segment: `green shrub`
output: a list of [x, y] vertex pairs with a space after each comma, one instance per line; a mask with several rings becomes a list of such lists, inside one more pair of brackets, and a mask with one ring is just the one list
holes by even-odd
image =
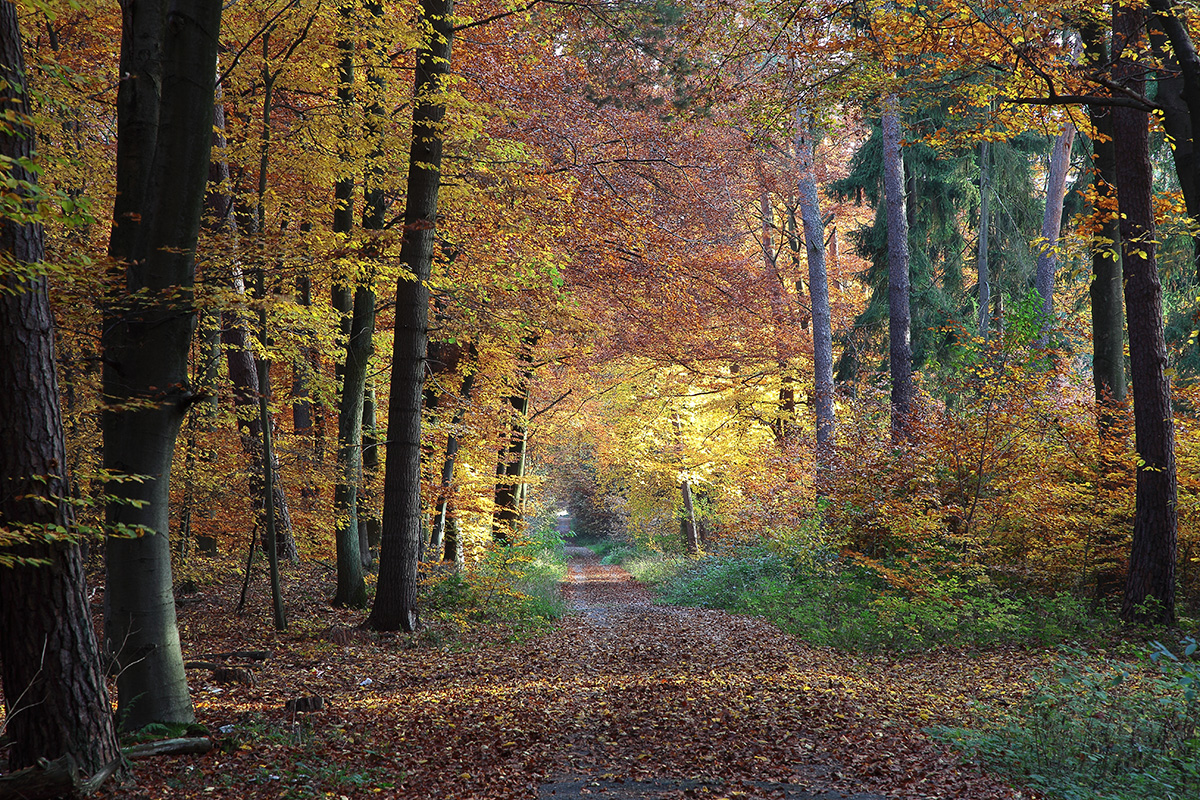
[[541, 531], [506, 546], [492, 546], [481, 561], [465, 570], [434, 566], [422, 588], [422, 603], [425, 608], [442, 615], [481, 619], [503, 619], [523, 624], [540, 624], [563, 616], [564, 606], [559, 595], [559, 582], [566, 577], [565, 556], [561, 539], [553, 532]]
[[811, 536], [799, 536], [789, 541], [747, 545], [669, 569], [659, 588], [663, 601], [760, 615], [814, 644], [859, 651], [913, 651], [945, 646], [982, 646], [1006, 642], [1056, 643], [1070, 637], [1083, 637], [1096, 627], [1097, 620], [1086, 602], [1067, 594], [1043, 597], [1016, 594], [993, 585], [985, 577], [926, 574], [916, 589], [904, 590], [884, 579], [876, 569], [839, 556]]
[[1064, 656], [1051, 672], [1033, 677], [1030, 693], [1012, 710], [994, 711], [982, 730], [940, 728], [933, 732], [975, 758], [1050, 796], [1074, 800], [1090, 799], [1101, 800], [1191, 800], [1200, 795], [1200, 704], [1197, 694], [1198, 663], [1193, 659], [1197, 642], [1188, 638], [1180, 655], [1156, 642], [1150, 656], [1156, 666], [1119, 660], [1064, 647]]

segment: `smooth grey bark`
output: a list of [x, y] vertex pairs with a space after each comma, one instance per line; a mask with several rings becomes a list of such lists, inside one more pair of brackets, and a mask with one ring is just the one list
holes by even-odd
[[1055, 140], [1049, 163], [1043, 224], [1041, 231], [1042, 242], [1037, 261], [1035, 287], [1042, 299], [1042, 340], [1046, 337], [1045, 330], [1052, 323], [1054, 314], [1053, 297], [1058, 261], [1057, 249], [1059, 242], [1063, 209], [1067, 187], [1067, 179], [1075, 133], [1075, 126], [1068, 120]]
[[[357, 488], [361, 471], [361, 425], [362, 403], [360, 375], [365, 376], [371, 341], [353, 335], [356, 276], [338, 276], [332, 286], [332, 305], [339, 315], [339, 330], [346, 343], [346, 359], [334, 367], [339, 386], [338, 409], [338, 477], [334, 491], [337, 582], [332, 604], [336, 606], [365, 607], [367, 600], [365, 578], [359, 541], [357, 511]], [[356, 24], [354, 4], [344, 4], [340, 9], [342, 28], [337, 43], [339, 53], [337, 97], [339, 112], [343, 117], [343, 137], [353, 136], [348, 122], [354, 107], [355, 41], [351, 32]], [[333, 232], [349, 239], [353, 231], [354, 180], [347, 147], [343, 147], [341, 154], [343, 176], [336, 182]], [[362, 349], [364, 342], [368, 349], [364, 357]]]
[[421, 469], [421, 411], [428, 329], [429, 277], [431, 273], [444, 136], [445, 78], [449, 74], [452, 52], [452, 0], [421, 0], [422, 44], [418, 47], [413, 96], [413, 121], [403, 240], [399, 259], [411, 274], [398, 279], [385, 470], [384, 504], [378, 588], [368, 624], [376, 630], [416, 630], [419, 625], [416, 594], [422, 539]]
[[977, 270], [978, 280], [978, 335], [985, 340], [989, 337], [991, 324], [990, 313], [989, 235], [990, 227], [991, 165], [990, 143], [984, 139], [980, 144], [979, 154], [980, 170], [980, 218], [978, 228]]
[[814, 387], [817, 445], [817, 464], [819, 469], [828, 467], [832, 459], [835, 429], [832, 339], [832, 322], [825, 252], [825, 227], [819, 204], [819, 197], [813, 168], [815, 143], [810, 117], [798, 109], [796, 140], [795, 145], [799, 169], [797, 191], [805, 239], [811, 306], [814, 355]]
[[221, 3], [217, 0], [127, 0], [122, 5], [122, 35], [117, 102], [117, 187], [109, 252], [118, 269], [105, 312], [103, 390], [107, 405], [103, 414], [104, 465], [113, 475], [144, 476], [138, 480], [113, 480], [108, 486], [107, 522], [111, 526], [144, 532], [136, 538], [109, 536], [106, 547], [105, 641], [118, 669], [118, 716], [122, 729], [136, 729], [152, 722], [191, 722], [194, 718], [183, 667], [172, 590], [169, 532], [169, 479], [175, 441], [186, 410], [196, 398], [188, 383], [187, 356], [196, 316], [192, 295], [195, 273], [194, 257], [209, 163]]
[[0, 216], [0, 377], [0, 530], [23, 535], [24, 541], [0, 550], [0, 569], [0, 679], [4, 692], [8, 766], [11, 772], [69, 755], [84, 773], [94, 775], [121, 757], [87, 596], [80, 543], [61, 537], [73, 524], [64, 433], [55, 360], [55, 340], [47, 277], [39, 273], [44, 256], [44, 232], [41, 223], [20, 219], [20, 213], [34, 210], [37, 175], [16, 160], [33, 159], [36, 134], [29, 121], [30, 106], [16, 5], [6, 0], [0, 3], [0, 80], [6, 85], [0, 107], [8, 122], [0, 131], [0, 155], [10, 160], [3, 176], [17, 183], [7, 201], [19, 199], [15, 216]]
[[[272, 441], [272, 425], [269, 406], [271, 393], [270, 380], [270, 359], [266, 355], [257, 362], [257, 374], [260, 390], [258, 397], [258, 415], [261, 432], [260, 466], [262, 477], [261, 493], [262, 520], [269, 571], [274, 628], [281, 632], [287, 629], [287, 620], [283, 602], [280, 579], [276, 508], [272, 499], [275, 493], [276, 473], [275, 454]], [[265, 291], [264, 270], [259, 266], [257, 272], [256, 293], [260, 302], [259, 323], [260, 341], [264, 354], [269, 354], [269, 339], [267, 331], [267, 314], [265, 302]]]
[[[1129, 107], [1113, 108], [1113, 135], [1117, 147], [1116, 176], [1121, 218], [1121, 233], [1135, 424], [1135, 444], [1138, 456], [1135, 517], [1129, 565], [1121, 614], [1124, 620], [1168, 624], [1175, 620], [1175, 580], [1177, 537], [1177, 499], [1173, 417], [1162, 311], [1162, 291], [1156, 265], [1152, 173], [1149, 151], [1149, 114]], [[1118, 5], [1114, 11], [1114, 52], [1120, 54], [1113, 73], [1122, 86], [1140, 93], [1143, 87], [1144, 66], [1133, 58], [1145, 27], [1145, 11]]]
[[912, 357], [910, 339], [911, 320], [908, 234], [909, 224], [906, 208], [904, 170], [901, 149], [901, 130], [898, 99], [893, 95], [886, 98], [882, 115], [883, 175], [886, 208], [889, 275], [889, 364], [891, 380], [891, 432], [894, 440], [909, 438], [915, 391], [912, 374]]
[[362, 281], [356, 289], [349, 333], [339, 406], [339, 478], [335, 490], [335, 506], [338, 516], [336, 534], [338, 575], [337, 590], [332, 603], [337, 606], [365, 607], [367, 602], [359, 527], [364, 524], [358, 515], [358, 493], [362, 475], [362, 428], [366, 381], [372, 354], [375, 313], [375, 294], [371, 285], [374, 277], [373, 270]]

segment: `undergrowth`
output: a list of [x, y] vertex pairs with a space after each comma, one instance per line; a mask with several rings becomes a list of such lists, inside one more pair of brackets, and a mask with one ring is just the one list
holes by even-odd
[[863, 564], [834, 552], [816, 523], [810, 529], [767, 543], [740, 544], [697, 560], [634, 557], [625, 564], [638, 579], [656, 586], [663, 602], [712, 608], [762, 616], [812, 644], [854, 651], [921, 651], [943, 646], [978, 647], [1007, 643], [1054, 643], [1088, 636], [1108, 622], [1088, 601], [1065, 593], [1042, 596], [999, 587], [980, 572], [924, 569], [917, 565], [902, 565], [905, 570], [922, 570], [919, 585], [897, 585], [895, 570], [884, 575], [877, 564]]
[[1062, 657], [1050, 672], [1032, 676], [1026, 697], [1013, 709], [993, 709], [981, 730], [936, 728], [935, 735], [956, 745], [970, 756], [1049, 796], [1071, 800], [1182, 800], [1200, 797], [1200, 662], [1195, 660], [1196, 640], [1188, 637], [1179, 652], [1156, 642], [1140, 663], [1064, 647]]
[[524, 628], [539, 628], [563, 616], [564, 606], [559, 595], [559, 582], [566, 577], [566, 564], [562, 541], [551, 528], [518, 538], [509, 545], [491, 545], [483, 559], [468, 568], [460, 569], [438, 565], [431, 566], [422, 587], [422, 607], [439, 620], [466, 625], [473, 621], [503, 620]]

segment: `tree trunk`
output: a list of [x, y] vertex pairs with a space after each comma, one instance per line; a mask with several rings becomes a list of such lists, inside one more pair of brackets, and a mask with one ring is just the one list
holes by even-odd
[[[1116, 150], [1113, 138], [1113, 121], [1112, 106], [1091, 105], [1087, 109], [1093, 125], [1099, 135], [1093, 145], [1096, 192], [1103, 207], [1106, 198], [1111, 200], [1111, 205], [1096, 209], [1103, 218], [1100, 239], [1094, 247], [1092, 257], [1092, 279], [1090, 289], [1093, 335], [1093, 381], [1097, 403], [1103, 405], [1126, 400], [1126, 379], [1124, 367], [1124, 345], [1123, 280], [1121, 260], [1120, 226], [1116, 211]], [[1104, 32], [1094, 24], [1082, 29], [1088, 63], [1107, 63], [1109, 56]], [[1111, 420], [1111, 414], [1101, 414], [1101, 434], [1110, 426], [1104, 420]]]
[[398, 279], [385, 475], [383, 522], [378, 587], [369, 623], [374, 629], [414, 631], [419, 625], [416, 602], [418, 569], [422, 539], [422, 509], [420, 489], [421, 404], [428, 328], [429, 278], [431, 273], [444, 136], [445, 78], [449, 73], [452, 51], [452, 0], [421, 0], [421, 10], [426, 36], [418, 50], [414, 85], [413, 124], [404, 236], [399, 260], [412, 274]]
[[[45, 256], [42, 224], [0, 216], [0, 251], [5, 259], [0, 287], [0, 530], [25, 540], [0, 550], [0, 680], [4, 691], [9, 768], [14, 771], [68, 755], [87, 774], [95, 774], [118, 759], [120, 754], [86, 591], [80, 544], [61, 538], [73, 524], [55, 357], [53, 322], [48, 293], [48, 278], [35, 272]], [[0, 136], [0, 155], [11, 160], [5, 177], [19, 182], [14, 194], [23, 196], [35, 187], [38, 176], [15, 161], [34, 157], [35, 133], [29, 123], [29, 103], [16, 5], [0, 1], [0, 78], [8, 87], [0, 107], [10, 117]]]
[[[1130, 108], [1113, 108], [1113, 137], [1118, 148], [1116, 176], [1121, 216], [1121, 231], [1135, 420], [1135, 442], [1138, 455], [1136, 501], [1132, 547], [1122, 612], [1123, 619], [1170, 624], [1175, 619], [1175, 577], [1177, 534], [1176, 479], [1174, 431], [1161, 303], [1162, 292], [1155, 261], [1154, 220], [1152, 200], [1152, 167], [1149, 154], [1148, 113]], [[1145, 11], [1117, 6], [1114, 15], [1114, 52], [1121, 54], [1113, 72], [1122, 85], [1140, 94], [1143, 87], [1141, 59], [1135, 61], [1145, 23]]]
[[[339, 330], [346, 343], [346, 359], [334, 369], [339, 386], [338, 411], [338, 479], [334, 490], [337, 585], [332, 602], [334, 606], [365, 607], [367, 600], [365, 580], [359, 541], [356, 496], [361, 469], [361, 432], [362, 394], [372, 342], [370, 337], [354, 336], [356, 298], [352, 294], [357, 275], [338, 275], [332, 288], [332, 303], [339, 316]], [[340, 7], [343, 29], [339, 35], [339, 82], [337, 91], [339, 111], [343, 116], [343, 138], [357, 135], [348, 124], [354, 105], [353, 83], [355, 42], [350, 33], [356, 26], [354, 5], [347, 4]], [[343, 144], [341, 158], [345, 175], [335, 184], [334, 232], [348, 242], [353, 232], [353, 201], [354, 179], [350, 172], [349, 142]]]
[[472, 342], [467, 348], [470, 361], [466, 369], [459, 392], [459, 402], [448, 427], [447, 442], [440, 478], [439, 490], [432, 528], [431, 547], [436, 551], [442, 551], [442, 560], [458, 562], [461, 558], [461, 550], [456, 539], [453, 543], [446, 536], [448, 516], [451, 512], [451, 499], [453, 492], [453, 479], [457, 453], [460, 447], [460, 438], [458, 431], [462, 424], [471, 399], [476, 370], [477, 350]]
[[[819, 207], [819, 197], [813, 169], [815, 142], [809, 116], [798, 109], [797, 116], [796, 150], [800, 169], [797, 186], [806, 247], [812, 315], [815, 408], [817, 443], [816, 461], [819, 473], [831, 464], [835, 429], [832, 341], [832, 323], [825, 254], [824, 220]], [[824, 481], [818, 480], [819, 488]]]
[[136, 729], [152, 722], [190, 722], [194, 719], [181, 656], [172, 589], [169, 534], [169, 478], [175, 440], [188, 407], [196, 398], [188, 383], [187, 356], [196, 317], [192, 296], [195, 271], [194, 257], [209, 163], [221, 3], [216, 0], [125, 0], [117, 104], [117, 184], [109, 255], [123, 272], [123, 284], [112, 287], [105, 314], [103, 392], [108, 404], [103, 415], [104, 465], [112, 474], [145, 478], [110, 481], [107, 521], [115, 529], [143, 531], [137, 539], [111, 535], [107, 542], [106, 643], [118, 666], [118, 716], [124, 729]]
[[977, 271], [978, 277], [978, 335], [985, 340], [989, 338], [990, 330], [990, 294], [989, 251], [991, 175], [990, 143], [985, 140], [980, 142], [979, 156], [980, 168], [980, 219], [978, 229]]
[[537, 334], [526, 334], [521, 338], [518, 380], [513, 393], [508, 399], [511, 406], [509, 444], [500, 451], [497, 469], [492, 530], [493, 539], [500, 544], [510, 544], [520, 521], [520, 499], [525, 473], [528, 430], [528, 414], [530, 383], [532, 378], [532, 354], [539, 338]]
[[335, 489], [336, 533], [338, 575], [337, 591], [333, 600], [335, 606], [365, 607], [367, 601], [359, 529], [357, 493], [362, 474], [362, 416], [369, 362], [373, 352], [373, 338], [375, 314], [375, 295], [372, 285], [374, 274], [367, 274], [356, 290], [350, 331], [347, 343], [339, 412], [339, 479]]
[[693, 556], [698, 555], [700, 550], [698, 527], [694, 506], [692, 489], [689, 481], [683, 480], [680, 485], [682, 504], [681, 533], [687, 554]]
[[1074, 125], [1069, 120], [1055, 141], [1050, 160], [1047, 180], [1044, 216], [1041, 233], [1042, 241], [1036, 269], [1035, 286], [1042, 299], [1042, 329], [1041, 344], [1045, 344], [1048, 328], [1052, 323], [1054, 314], [1053, 296], [1058, 260], [1057, 251], [1067, 184], [1067, 179], [1075, 133]]
[[[256, 520], [263, 518], [265, 511], [265, 483], [263, 471], [264, 433], [258, 407], [261, 388], [246, 321], [236, 309], [223, 311], [220, 338], [225, 350], [227, 366], [233, 390], [234, 408], [243, 452], [252, 463], [249, 482], [252, 514]], [[206, 200], [207, 211], [206, 226], [209, 231], [224, 238], [226, 247], [236, 251], [237, 226], [233, 199], [228, 193], [230, 174], [228, 162], [218, 159], [211, 162]], [[276, 524], [275, 547], [278, 555], [295, 563], [298, 559], [286, 494], [281, 484], [272, 482], [272, 494]], [[224, 104], [214, 103], [213, 145], [219, 148], [226, 146]], [[234, 264], [228, 279], [229, 285], [240, 298], [247, 294], [240, 266]], [[280, 465], [275, 453], [271, 452], [270, 464], [277, 473]], [[263, 548], [268, 547], [270, 540], [264, 531]]]
[[884, 193], [886, 201], [888, 260], [889, 266], [889, 362], [891, 381], [891, 429], [894, 442], [910, 437], [915, 389], [912, 376], [912, 357], [910, 341], [911, 324], [908, 231], [909, 227], [904, 190], [904, 169], [901, 151], [901, 130], [897, 97], [893, 96], [886, 98], [882, 119]]
[[[1187, 27], [1186, 20], [1179, 17], [1173, 9], [1170, 0], [1150, 0], [1149, 6], [1154, 12], [1154, 21], [1171, 42], [1171, 54], [1164, 60], [1169, 68], [1173, 68], [1178, 74], [1159, 79], [1159, 100], [1164, 112], [1161, 119], [1166, 130], [1173, 140], [1172, 154], [1188, 214], [1195, 221], [1200, 221], [1200, 155], [1197, 151], [1194, 132], [1200, 118], [1200, 59]], [[1194, 261], [1200, 280], [1200, 237], [1193, 237]]]

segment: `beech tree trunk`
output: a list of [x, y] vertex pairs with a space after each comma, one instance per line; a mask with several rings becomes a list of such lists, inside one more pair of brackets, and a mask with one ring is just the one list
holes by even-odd
[[1041, 234], [1043, 240], [1037, 262], [1035, 281], [1036, 288], [1042, 299], [1042, 343], [1045, 344], [1046, 330], [1052, 323], [1054, 314], [1053, 295], [1058, 262], [1057, 250], [1067, 185], [1067, 177], [1075, 134], [1075, 127], [1069, 120], [1055, 141], [1049, 163], [1043, 224]]
[[906, 439], [910, 436], [915, 390], [912, 374], [912, 357], [910, 339], [911, 321], [908, 234], [909, 224], [906, 209], [904, 171], [901, 149], [901, 130], [897, 97], [893, 95], [886, 99], [882, 119], [884, 191], [886, 203], [888, 260], [889, 266], [889, 361], [891, 381], [891, 431], [894, 440]]
[[379, 575], [376, 596], [368, 624], [376, 630], [416, 630], [419, 625], [416, 601], [418, 570], [422, 541], [422, 509], [420, 487], [421, 406], [428, 330], [429, 280], [432, 264], [444, 135], [445, 79], [449, 72], [452, 52], [452, 0], [421, 0], [421, 16], [426, 35], [418, 49], [413, 98], [413, 130], [400, 262], [412, 273], [398, 280], [384, 485], [384, 505]]
[[[1177, 538], [1176, 475], [1173, 420], [1162, 314], [1162, 292], [1155, 260], [1155, 235], [1147, 112], [1118, 106], [1113, 110], [1113, 136], [1118, 149], [1116, 176], [1120, 209], [1126, 305], [1128, 309], [1129, 347], [1134, 400], [1135, 442], [1138, 455], [1135, 521], [1122, 613], [1124, 619], [1168, 624], [1175, 619], [1175, 577]], [[1114, 51], [1120, 55], [1113, 72], [1122, 85], [1140, 93], [1143, 87], [1142, 63], [1132, 57], [1140, 50], [1146, 12], [1121, 5], [1114, 10]]]
[[[372, 344], [371, 337], [355, 336], [354, 330], [356, 305], [361, 313], [366, 312], [365, 300], [360, 304], [353, 287], [357, 284], [357, 275], [340, 275], [335, 280], [332, 290], [332, 303], [339, 316], [339, 329], [346, 342], [346, 358], [335, 370], [339, 386], [338, 411], [338, 479], [334, 490], [337, 584], [332, 604], [336, 606], [363, 607], [367, 601], [365, 578], [358, 532], [357, 505], [357, 488], [361, 472], [361, 451], [362, 391]], [[348, 126], [354, 103], [353, 87], [355, 42], [351, 32], [356, 26], [354, 4], [340, 6], [343, 28], [338, 38], [339, 66], [338, 103], [344, 126], [342, 136], [347, 137], [358, 135]], [[353, 232], [353, 204], [354, 178], [349, 172], [349, 142], [343, 144], [341, 159], [346, 173], [336, 184], [333, 230], [348, 242]]]
[[145, 533], [135, 538], [109, 536], [106, 548], [106, 645], [118, 668], [118, 717], [124, 729], [136, 729], [152, 722], [190, 723], [194, 719], [181, 655], [172, 590], [169, 532], [169, 480], [174, 445], [184, 414], [196, 398], [188, 383], [187, 356], [196, 317], [192, 296], [195, 272], [194, 257], [209, 163], [221, 3], [217, 0], [126, 0], [122, 6], [122, 39], [117, 100], [117, 187], [109, 254], [119, 267], [105, 313], [103, 392], [108, 404], [103, 414], [104, 466], [115, 475], [144, 476], [140, 481], [116, 480], [108, 485], [107, 521], [111, 526]]
[[[54, 332], [46, 276], [33, 274], [44, 257], [44, 236], [41, 224], [0, 217], [0, 252], [5, 258], [0, 275], [0, 530], [24, 534], [25, 542], [0, 550], [0, 677], [4, 691], [9, 769], [14, 771], [68, 755], [87, 774], [95, 774], [121, 757], [86, 593], [80, 545], [60, 537], [72, 524], [66, 454], [55, 360]], [[8, 128], [0, 130], [0, 154], [11, 161], [5, 177], [22, 182], [14, 191], [22, 196], [37, 183], [37, 176], [14, 160], [32, 158], [35, 133], [28, 123], [29, 103], [16, 5], [0, 1], [0, 78], [7, 86], [0, 108], [9, 117]]]
[[813, 170], [815, 141], [808, 115], [798, 110], [797, 117], [796, 151], [800, 169], [797, 186], [799, 202], [805, 237], [811, 303], [814, 356], [814, 384], [818, 469], [827, 468], [832, 460], [835, 428], [832, 341], [832, 322], [825, 254], [824, 220], [820, 210], [818, 192]]

